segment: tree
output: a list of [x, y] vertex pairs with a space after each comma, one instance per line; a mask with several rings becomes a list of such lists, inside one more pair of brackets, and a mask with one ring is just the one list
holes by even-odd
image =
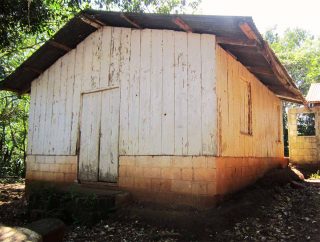
[[10, 92], [1, 92], [0, 95], [0, 164], [0, 175], [3, 176], [11, 175], [16, 175], [20, 176], [23, 175], [24, 171], [26, 156], [27, 133], [28, 125], [27, 121], [28, 119], [29, 99], [30, 98], [26, 95], [22, 97], [18, 97], [14, 94]]
[[311, 84], [311, 83], [320, 82], [320, 39], [315, 37], [305, 30], [297, 28], [291, 29], [287, 29], [281, 37], [276, 31], [276, 28], [268, 30], [265, 34], [265, 38], [269, 43], [276, 54], [284, 65], [302, 93], [306, 95]]
[[[269, 43], [271, 47], [284, 65], [298, 87], [305, 96], [310, 88], [311, 83], [320, 82], [320, 39], [316, 38], [305, 30], [297, 28], [286, 30], [283, 35], [279, 35], [275, 27], [266, 32], [264, 36]], [[293, 105], [290, 103], [284, 103], [283, 108], [283, 123], [285, 155], [289, 156], [288, 141], [288, 133], [287, 114], [286, 109]]]

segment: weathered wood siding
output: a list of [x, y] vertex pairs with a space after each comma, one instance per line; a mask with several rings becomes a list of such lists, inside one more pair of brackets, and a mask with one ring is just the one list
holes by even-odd
[[[217, 59], [217, 87], [218, 105], [219, 149], [219, 156], [238, 157], [283, 157], [282, 126], [282, 112], [279, 111], [282, 109], [281, 101], [241, 64], [219, 46], [218, 45], [216, 51]], [[243, 80], [250, 83], [251, 89], [252, 117], [252, 134], [245, 134], [241, 132], [241, 109], [240, 104], [242, 85]]]
[[28, 153], [43, 155], [75, 155], [79, 136], [79, 118], [81, 107], [81, 93], [88, 91], [102, 88], [119, 86], [120, 90], [119, 155], [216, 155], [217, 106], [215, 72], [215, 37], [211, 35], [204, 35], [164, 30], [134, 30], [127, 28], [104, 27], [89, 36], [74, 49], [61, 58], [38, 78], [32, 82], [29, 139]]

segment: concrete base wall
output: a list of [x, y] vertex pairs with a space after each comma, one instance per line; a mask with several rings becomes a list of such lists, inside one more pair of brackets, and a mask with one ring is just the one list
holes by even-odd
[[228, 157], [196, 156], [121, 156], [120, 163], [119, 186], [131, 192], [136, 200], [168, 204], [173, 205], [186, 205], [194, 207], [212, 207], [225, 195], [232, 193], [254, 182], [266, 172], [273, 168], [280, 167], [284, 167], [288, 164], [288, 160], [283, 158], [250, 158]]
[[217, 174], [217, 195], [224, 195], [232, 193], [241, 189], [253, 183], [258, 179], [263, 176], [266, 172], [274, 168], [286, 167], [288, 164], [288, 159], [284, 158], [262, 158], [240, 157], [218, 157], [217, 160], [216, 168]]
[[124, 189], [129, 190], [133, 195], [135, 199], [139, 200], [163, 203], [168, 203], [174, 205], [197, 205], [205, 204], [214, 199], [216, 192], [216, 158], [203, 156], [121, 156], [119, 170], [119, 186]]
[[[273, 168], [287, 165], [288, 161], [283, 158], [251, 158], [200, 156], [119, 156], [119, 176], [118, 185], [119, 189], [128, 191], [132, 194], [134, 199], [138, 201], [158, 203], [168, 206], [179, 206], [184, 205], [199, 208], [210, 207], [214, 207], [219, 200], [224, 196], [240, 189], [254, 182], [266, 172]], [[73, 183], [77, 178], [77, 156], [28, 156], [27, 163], [27, 181], [40, 181], [69, 183]]]
[[52, 156], [32, 155], [28, 155], [26, 163], [27, 164], [26, 175], [26, 180], [39, 181], [50, 181], [68, 183], [74, 182], [77, 178], [77, 156]]

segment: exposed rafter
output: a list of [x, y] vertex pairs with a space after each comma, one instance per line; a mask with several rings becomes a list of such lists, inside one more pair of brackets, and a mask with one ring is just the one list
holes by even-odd
[[257, 42], [253, 40], [245, 40], [235, 39], [224, 37], [216, 37], [216, 41], [218, 44], [222, 44], [236, 46], [254, 47], [258, 47]]
[[73, 49], [67, 46], [52, 40], [51, 39], [48, 43], [52, 46], [59, 49], [69, 52], [69, 51]]
[[302, 99], [297, 99], [284, 96], [280, 95], [275, 95], [282, 100], [290, 102], [300, 103], [304, 103], [300, 100]]
[[87, 24], [92, 26], [93, 27], [97, 29], [105, 25], [105, 24], [97, 20], [92, 18], [89, 16], [85, 14], [82, 14], [80, 17], [81, 20]]
[[128, 17], [123, 13], [122, 14], [121, 12], [120, 17], [124, 19], [129, 23], [136, 28], [141, 29], [141, 26], [137, 23], [135, 23], [137, 22], [133, 20]]
[[173, 18], [172, 22], [174, 23], [180, 28], [184, 31], [190, 33], [188, 32], [193, 32], [191, 27], [180, 18], [178, 17], [174, 18]]
[[24, 66], [23, 69], [24, 69], [31, 72], [38, 74], [41, 74], [43, 71], [36, 68], [35, 68], [28, 66]]
[[247, 38], [251, 40], [255, 40], [256, 42], [260, 43], [260, 41], [258, 37], [255, 33], [251, 28], [249, 24], [247, 23], [240, 23], [239, 26], [242, 31], [246, 36]]
[[267, 76], [274, 76], [274, 74], [269, 68], [261, 67], [246, 66], [247, 69], [251, 72], [255, 74], [259, 74]]

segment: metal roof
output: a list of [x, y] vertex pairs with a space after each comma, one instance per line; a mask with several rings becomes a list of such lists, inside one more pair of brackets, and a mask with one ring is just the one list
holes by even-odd
[[308, 93], [306, 97], [307, 102], [312, 103], [320, 103], [320, 83], [312, 83], [309, 89]]
[[10, 90], [22, 93], [30, 91], [31, 82], [50, 66], [58, 59], [74, 48], [89, 35], [104, 25], [111, 26], [134, 28], [165, 29], [198, 33], [204, 33], [216, 35], [217, 42], [228, 52], [232, 55], [252, 72], [261, 82], [282, 99], [300, 103], [305, 102], [304, 98], [283, 66], [258, 31], [251, 17], [233, 16], [184, 15], [168, 15], [158, 14], [130, 13], [110, 12], [98, 10], [84, 10], [74, 17], [49, 40], [36, 51], [11, 74], [0, 83], [0, 89]]

